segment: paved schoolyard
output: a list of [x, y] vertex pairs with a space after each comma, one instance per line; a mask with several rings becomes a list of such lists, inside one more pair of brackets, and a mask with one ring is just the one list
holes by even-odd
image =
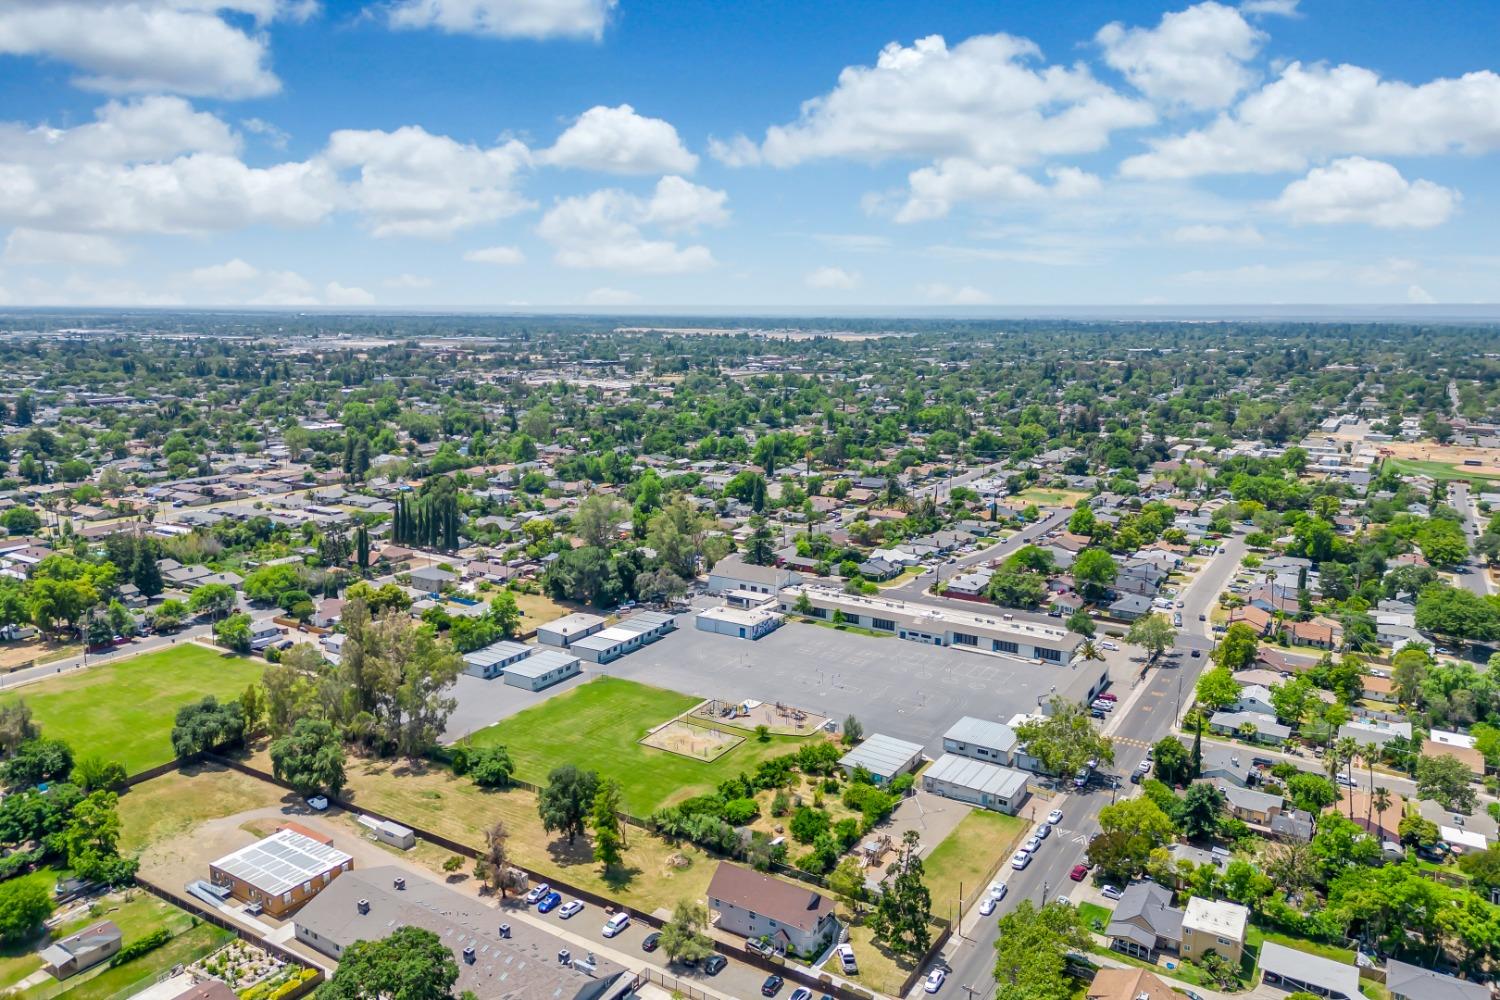
[[876, 638], [803, 623], [789, 623], [757, 642], [695, 630], [692, 614], [680, 615], [678, 631], [611, 663], [587, 668], [586, 673], [605, 673], [690, 694], [732, 700], [782, 701], [841, 721], [851, 713], [861, 720], [866, 734], [883, 733], [923, 744], [931, 754], [941, 753], [941, 734], [965, 715], [1004, 721], [1016, 713], [1033, 711], [1053, 693], [1075, 697], [1088, 689], [1082, 668], [1051, 667], [887, 637]]
[[457, 706], [448, 721], [442, 742], [450, 743], [557, 695], [566, 692], [596, 676], [595, 665], [585, 662], [582, 673], [540, 691], [534, 692], [505, 683], [503, 677], [496, 677], [488, 680], [462, 673], [446, 693], [456, 699]]

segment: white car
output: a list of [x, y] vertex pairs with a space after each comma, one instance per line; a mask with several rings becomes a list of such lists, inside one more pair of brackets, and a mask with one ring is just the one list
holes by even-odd
[[576, 900], [572, 900], [562, 905], [558, 912], [561, 919], [568, 919], [580, 912], [585, 908], [582, 902]]
[[1037, 828], [1035, 836], [1040, 840], [1044, 840], [1049, 836], [1052, 831], [1051, 824], [1043, 823]]
[[542, 883], [532, 888], [526, 895], [525, 900], [527, 904], [532, 905], [537, 903], [551, 891], [551, 886], [547, 883]]
[[1073, 906], [1072, 901], [1068, 895], [1064, 894], [1056, 897], [1055, 901], [1060, 904], [1066, 906]]
[[1101, 893], [1104, 897], [1115, 900], [1119, 900], [1122, 895], [1122, 890], [1115, 886], [1111, 885], [1106, 885], [1101, 888]]
[[327, 798], [321, 795], [314, 795], [306, 799], [306, 803], [312, 810], [320, 812], [328, 810], [329, 802]]
[[1033, 836], [1026, 840], [1022, 846], [1022, 850], [1029, 854], [1039, 851], [1041, 844], [1040, 838]]
[[631, 922], [629, 914], [624, 912], [620, 912], [611, 916], [602, 929], [603, 937], [612, 938], [624, 930]]
[[988, 897], [998, 902], [1004, 899], [1008, 891], [1008, 887], [1004, 882], [996, 881], [989, 888]]
[[1010, 862], [1012, 868], [1016, 870], [1021, 870], [1027, 867], [1031, 860], [1031, 855], [1023, 850], [1015, 853]]
[[1117, 644], [1111, 641], [1106, 640], [1099, 643], [1102, 649], [1113, 651], [1117, 651], [1119, 647]]
[[940, 990], [946, 978], [946, 973], [942, 968], [937, 968], [930, 973], [925, 982], [924, 991], [929, 994], [935, 994]]
[[982, 915], [988, 916], [994, 913], [997, 905], [996, 901], [993, 897], [985, 896], [979, 905], [979, 910]]
[[1047, 823], [1053, 826], [1059, 825], [1063, 818], [1063, 812], [1059, 809], [1054, 809], [1048, 814]]

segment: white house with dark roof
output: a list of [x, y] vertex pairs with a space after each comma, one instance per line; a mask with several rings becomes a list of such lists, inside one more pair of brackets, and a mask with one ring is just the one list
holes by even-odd
[[707, 891], [708, 905], [715, 923], [721, 930], [750, 939], [768, 938], [779, 951], [810, 955], [819, 953], [839, 936], [841, 928], [834, 912], [834, 903], [811, 887], [792, 883], [728, 862], [720, 862]]

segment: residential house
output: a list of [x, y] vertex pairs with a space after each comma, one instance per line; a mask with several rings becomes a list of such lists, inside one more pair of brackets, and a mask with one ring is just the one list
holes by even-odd
[[1260, 607], [1251, 605], [1231, 609], [1228, 618], [1228, 624], [1242, 623], [1254, 629], [1257, 636], [1264, 637], [1270, 633], [1274, 619], [1269, 612]]
[[1396, 739], [1412, 740], [1412, 724], [1407, 721], [1394, 721], [1371, 718], [1353, 720], [1341, 726], [1338, 732], [1338, 739], [1351, 737], [1361, 744], [1368, 746], [1384, 746]]
[[720, 862], [706, 892], [712, 920], [720, 930], [750, 939], [768, 938], [778, 951], [815, 956], [839, 937], [841, 929], [835, 915], [833, 902], [810, 887], [793, 884], [733, 863]]
[[1284, 946], [1272, 941], [1262, 943], [1259, 959], [1263, 985], [1277, 987], [1287, 992], [1305, 991], [1330, 1000], [1358, 1000], [1362, 997], [1359, 973], [1355, 966]]
[[1268, 688], [1260, 685], [1248, 685], [1241, 688], [1239, 697], [1232, 707], [1235, 712], [1244, 713], [1253, 713], [1275, 717], [1276, 711], [1271, 699], [1271, 693]]
[[1385, 704], [1395, 704], [1398, 700], [1395, 686], [1391, 678], [1372, 674], [1366, 674], [1361, 678], [1364, 697], [1368, 700]]
[[1251, 712], [1238, 712], [1222, 711], [1214, 714], [1209, 721], [1209, 729], [1218, 734], [1231, 736], [1242, 735], [1257, 742], [1275, 745], [1283, 743], [1292, 736], [1290, 728], [1278, 722], [1274, 715]]
[[1308, 621], [1293, 622], [1286, 631], [1291, 644], [1297, 646], [1305, 646], [1328, 650], [1332, 650], [1342, 644], [1343, 629], [1341, 624], [1331, 619], [1320, 616]]
[[1389, 958], [1386, 963], [1386, 988], [1393, 1000], [1492, 1000], [1492, 991], [1486, 983], [1468, 981]]
[[[1248, 787], [1255, 782], [1253, 769], [1249, 761], [1249, 754], [1232, 747], [1227, 747], [1211, 743], [1207, 743], [1202, 746], [1202, 766], [1199, 778], [1211, 780], [1218, 779], [1243, 787]], [[1185, 743], [1191, 744], [1191, 739], [1184, 739]]]
[[1185, 995], [1174, 990], [1149, 970], [1135, 968], [1102, 968], [1097, 971], [1086, 992], [1085, 1000], [1186, 1000]]
[[40, 954], [43, 970], [58, 980], [64, 980], [88, 969], [110, 958], [120, 951], [124, 932], [112, 921], [104, 920], [55, 942], [43, 949]]
[[1228, 901], [1191, 897], [1181, 919], [1181, 944], [1180, 953], [1183, 958], [1201, 961], [1208, 952], [1215, 952], [1233, 968], [1240, 966], [1248, 924], [1248, 909], [1243, 905]]
[[759, 566], [746, 562], [739, 554], [731, 554], [716, 562], [709, 576], [708, 589], [709, 594], [719, 595], [736, 590], [764, 594], [776, 594], [780, 589], [800, 582], [800, 576], [797, 572], [776, 566]]
[[1110, 617], [1120, 621], [1131, 622], [1150, 614], [1152, 610], [1151, 598], [1143, 595], [1127, 593], [1117, 599], [1108, 606], [1107, 612]]
[[1232, 816], [1245, 822], [1265, 827], [1269, 827], [1273, 819], [1282, 812], [1284, 803], [1281, 796], [1239, 786], [1229, 781], [1220, 780], [1213, 783], [1224, 793], [1226, 804], [1226, 811]]
[[1128, 887], [1117, 902], [1105, 934], [1109, 939], [1110, 947], [1129, 955], [1149, 961], [1160, 951], [1178, 953], [1182, 942], [1183, 911], [1171, 906], [1173, 892], [1153, 882], [1143, 880]]

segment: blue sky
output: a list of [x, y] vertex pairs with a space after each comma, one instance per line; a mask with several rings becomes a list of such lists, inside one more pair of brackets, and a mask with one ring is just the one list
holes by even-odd
[[237, 305], [360, 308], [977, 308], [1041, 304], [1491, 303], [1500, 300], [1496, 152], [1500, 147], [1500, 4], [1249, 0], [1234, 4], [918, 2], [694, 4], [615, 0], [9, 0], [0, 9], [0, 305]]

